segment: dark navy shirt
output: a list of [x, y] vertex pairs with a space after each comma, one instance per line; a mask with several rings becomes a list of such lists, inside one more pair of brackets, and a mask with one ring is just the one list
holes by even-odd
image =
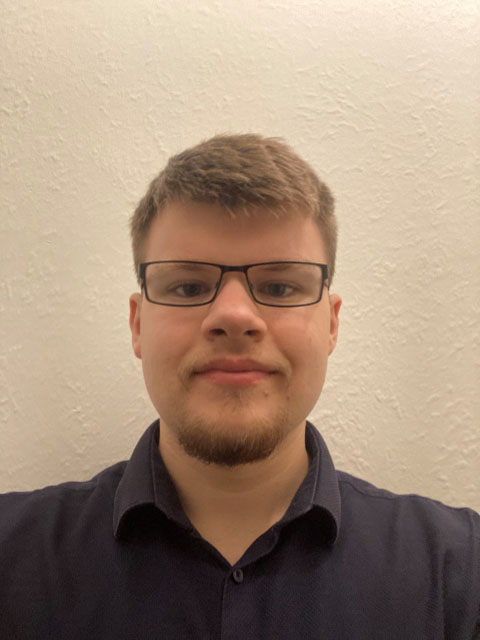
[[77, 640], [107, 639], [230, 640], [469, 640], [480, 637], [480, 516], [471, 510], [451, 508], [417, 495], [394, 495], [335, 469], [323, 439], [308, 423], [305, 442], [311, 460], [308, 473], [283, 519], [258, 538], [233, 567], [196, 532], [184, 513], [158, 449], [158, 421], [144, 433], [129, 462], [118, 463], [86, 482], [68, 483], [31, 492], [0, 495], [0, 639]]

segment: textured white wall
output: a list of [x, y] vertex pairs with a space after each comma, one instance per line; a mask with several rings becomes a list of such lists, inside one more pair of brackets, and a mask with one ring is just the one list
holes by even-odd
[[108, 464], [129, 457], [133, 445], [155, 414], [144, 391], [140, 366], [130, 352], [127, 295], [134, 289], [127, 224], [136, 201], [170, 154], [218, 132], [254, 132], [283, 136], [314, 165], [336, 194], [341, 233], [335, 289], [344, 296], [340, 342], [330, 364], [329, 380], [314, 416], [340, 467], [394, 491], [419, 493], [480, 509], [480, 327], [480, 195], [479, 190], [480, 4], [474, 0], [252, 0], [114, 0], [71, 2], [60, 0], [1, 0], [2, 58], [2, 187], [0, 197], [0, 491], [37, 487], [70, 479], [86, 479]]

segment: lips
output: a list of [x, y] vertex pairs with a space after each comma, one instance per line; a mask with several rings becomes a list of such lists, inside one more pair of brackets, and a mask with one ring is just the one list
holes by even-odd
[[251, 359], [238, 359], [225, 358], [221, 359], [215, 359], [210, 361], [196, 369], [195, 373], [204, 373], [212, 370], [216, 370], [228, 372], [236, 372], [259, 371], [269, 373], [273, 373], [272, 367]]
[[203, 379], [216, 384], [220, 384], [246, 386], [258, 383], [266, 379], [275, 372], [270, 366], [252, 359], [243, 359], [225, 358], [223, 359], [215, 359], [208, 362], [196, 369], [195, 373]]

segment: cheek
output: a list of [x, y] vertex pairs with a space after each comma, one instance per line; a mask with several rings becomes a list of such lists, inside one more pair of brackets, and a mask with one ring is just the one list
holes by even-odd
[[153, 314], [146, 319], [142, 327], [141, 340], [143, 366], [145, 374], [155, 378], [157, 382], [164, 379], [171, 378], [177, 374], [179, 367], [188, 355], [194, 350], [199, 338], [199, 323], [197, 317], [188, 318], [183, 310], [181, 315], [170, 309], [160, 309], [160, 313]]
[[306, 313], [304, 317], [294, 318], [280, 327], [278, 333], [279, 339], [295, 360], [305, 364], [309, 363], [313, 364], [321, 354], [323, 360], [323, 354], [327, 353], [329, 342], [328, 327], [325, 318], [320, 318], [316, 316], [310, 317]]
[[304, 326], [295, 331], [295, 335], [296, 339], [289, 341], [289, 351], [294, 383], [303, 388], [303, 392], [308, 392], [308, 388], [315, 393], [322, 387], [324, 382], [328, 359], [328, 331], [319, 323]]
[[150, 319], [142, 325], [141, 341], [143, 366], [146, 373], [162, 372], [167, 368], [174, 367], [175, 355], [181, 348], [181, 333], [178, 328], [178, 323], [174, 324], [160, 320]]
[[326, 345], [315, 337], [310, 337], [309, 339], [304, 341], [302, 352], [299, 351], [299, 366], [303, 369], [305, 374], [312, 382], [321, 376], [323, 380], [323, 374], [326, 367], [327, 360], [328, 358]]

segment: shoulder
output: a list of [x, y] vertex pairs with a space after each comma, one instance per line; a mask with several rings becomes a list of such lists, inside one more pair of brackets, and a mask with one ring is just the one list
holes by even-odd
[[415, 494], [395, 494], [343, 472], [337, 472], [342, 504], [342, 526], [345, 531], [354, 531], [357, 540], [374, 546], [376, 556], [383, 556], [391, 562], [393, 557], [405, 567], [414, 564], [422, 565], [435, 572], [435, 567], [445, 575], [449, 574], [456, 581], [472, 583], [480, 596], [480, 515], [470, 508], [465, 507], [459, 508], [446, 505], [439, 501]]
[[396, 516], [400, 518], [398, 524], [411, 525], [423, 523], [433, 526], [441, 524], [445, 533], [451, 530], [454, 533], [467, 527], [475, 536], [480, 537], [480, 515], [468, 507], [455, 507], [446, 505], [440, 501], [416, 494], [398, 494], [378, 487], [368, 482], [341, 471], [336, 471], [342, 500], [342, 511], [354, 512], [359, 509], [364, 517], [378, 515], [379, 518]]
[[16, 543], [24, 536], [31, 536], [34, 530], [39, 533], [43, 531], [49, 535], [66, 530], [65, 526], [81, 521], [90, 521], [98, 517], [98, 513], [112, 513], [114, 495], [125, 468], [127, 462], [119, 462], [101, 472], [88, 481], [78, 482], [68, 482], [31, 491], [13, 492], [0, 494], [0, 546], [9, 542]]
[[351, 580], [368, 586], [369, 581], [385, 594], [390, 594], [401, 610], [418, 613], [420, 623], [422, 612], [429, 611], [432, 621], [436, 616], [445, 626], [445, 637], [471, 637], [471, 630], [479, 615], [480, 599], [480, 515], [471, 509], [448, 506], [437, 500], [414, 494], [396, 494], [340, 471], [336, 471], [341, 501], [341, 516], [338, 540], [338, 552], [349, 568]]

